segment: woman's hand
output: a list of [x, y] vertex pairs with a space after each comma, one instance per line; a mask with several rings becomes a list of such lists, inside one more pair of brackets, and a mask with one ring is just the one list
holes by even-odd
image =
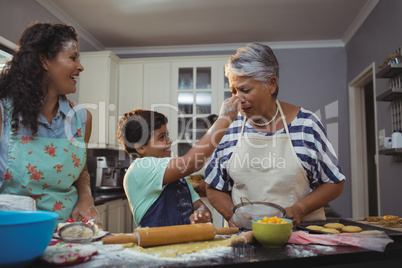
[[293, 205], [284, 209], [287, 211], [285, 217], [289, 219], [293, 220], [294, 226], [298, 226], [303, 218], [310, 213], [322, 207], [339, 196], [342, 192], [344, 184], [344, 179], [340, 182], [336, 183], [330, 183], [330, 182], [322, 184], [306, 196], [297, 202]]
[[300, 223], [303, 217], [305, 216], [300, 207], [295, 204], [293, 206], [285, 208], [286, 213], [284, 217], [288, 219], [291, 219], [293, 222], [294, 227], [298, 226]]
[[211, 222], [211, 214], [202, 210], [197, 210], [190, 216], [190, 220], [191, 224], [200, 223], [207, 223]]
[[226, 222], [228, 222], [228, 226], [231, 227], [236, 227], [240, 230], [244, 229], [244, 228], [236, 224], [234, 220], [233, 221], [233, 217], [232, 217]]
[[85, 198], [80, 198], [77, 203], [74, 209], [73, 210], [71, 217], [74, 221], [78, 221], [78, 218], [91, 220], [93, 219], [95, 224], [97, 224], [103, 230], [100, 220], [99, 214], [94, 204], [92, 197], [87, 199]]

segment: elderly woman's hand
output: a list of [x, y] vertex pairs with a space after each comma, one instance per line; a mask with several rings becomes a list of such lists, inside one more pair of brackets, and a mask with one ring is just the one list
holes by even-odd
[[244, 229], [244, 228], [236, 224], [234, 220], [233, 221], [233, 217], [232, 217], [228, 220], [227, 220], [229, 228], [230, 227], [236, 227], [240, 230]]
[[296, 204], [293, 205], [293, 206], [285, 208], [286, 213], [285, 218], [291, 219], [293, 222], [293, 224], [295, 227], [299, 225], [301, 221], [301, 219], [305, 216], [300, 207]]
[[222, 117], [226, 117], [230, 119], [232, 121], [235, 119], [238, 113], [240, 106], [240, 101], [238, 97], [236, 96], [232, 96], [232, 97], [225, 100], [222, 105], [221, 108], [219, 116]]

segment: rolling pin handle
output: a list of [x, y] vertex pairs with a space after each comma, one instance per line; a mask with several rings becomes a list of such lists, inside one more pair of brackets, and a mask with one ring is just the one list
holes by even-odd
[[224, 235], [237, 234], [239, 231], [240, 230], [236, 227], [219, 227], [221, 228], [216, 228], [215, 231], [216, 235]]
[[236, 237], [233, 237], [229, 242], [230, 245], [239, 244], [250, 244], [254, 243], [255, 239], [253, 233], [253, 231], [247, 231], [249, 232], [245, 232]]
[[137, 236], [134, 234], [122, 234], [120, 235], [105, 237], [102, 239], [102, 243], [105, 244], [120, 244], [133, 243], [138, 244], [137, 241]]

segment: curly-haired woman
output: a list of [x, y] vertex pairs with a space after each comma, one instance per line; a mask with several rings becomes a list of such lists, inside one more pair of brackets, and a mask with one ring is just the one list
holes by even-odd
[[0, 123], [0, 194], [13, 194], [34, 197], [38, 209], [59, 212], [58, 223], [70, 218], [77, 220], [79, 217], [98, 221], [99, 216], [94, 204], [90, 189], [90, 180], [86, 165], [86, 145], [89, 140], [91, 132], [91, 114], [84, 108], [69, 101], [65, 95], [76, 92], [77, 77], [84, 69], [79, 60], [79, 51], [77, 33], [73, 27], [61, 24], [35, 23], [25, 29], [19, 41], [19, 47], [0, 75], [0, 108], [1, 112]]

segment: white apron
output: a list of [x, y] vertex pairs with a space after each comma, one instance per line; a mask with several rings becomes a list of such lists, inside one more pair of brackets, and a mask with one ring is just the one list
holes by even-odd
[[[227, 171], [229, 175], [234, 182], [232, 189], [232, 198], [234, 205], [241, 203], [240, 198], [245, 196], [251, 201], [259, 201], [275, 203], [285, 208], [291, 206], [298, 201], [310, 193], [309, 181], [292, 145], [285, 117], [278, 101], [276, 101], [282, 119], [286, 134], [276, 134], [272, 136], [243, 136], [246, 119], [244, 119], [239, 140], [227, 165]], [[302, 221], [326, 220], [324, 209], [320, 208], [304, 217]]]

